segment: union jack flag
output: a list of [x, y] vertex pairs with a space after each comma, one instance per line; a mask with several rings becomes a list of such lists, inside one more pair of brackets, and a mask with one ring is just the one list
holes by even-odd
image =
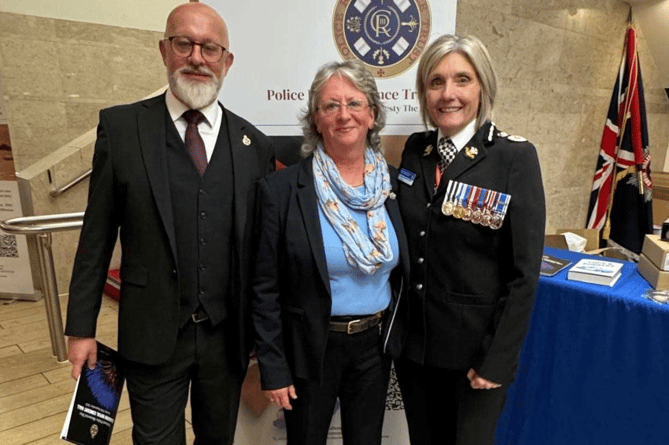
[[602, 137], [596, 171], [594, 176], [589, 206], [587, 227], [602, 230], [602, 239], [611, 241], [635, 253], [640, 253], [645, 233], [652, 233], [652, 183], [650, 173], [650, 159], [644, 95], [636, 43], [636, 31], [631, 25], [628, 29], [621, 64], [615, 85]]

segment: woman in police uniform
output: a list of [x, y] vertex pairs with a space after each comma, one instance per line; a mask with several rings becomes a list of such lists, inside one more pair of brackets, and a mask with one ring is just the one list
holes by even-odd
[[497, 129], [491, 120], [496, 91], [496, 79], [487, 50], [477, 38], [446, 35], [434, 41], [426, 50], [419, 64], [416, 82], [423, 120], [433, 131], [415, 133], [408, 138], [402, 157], [398, 198], [410, 247], [411, 279], [409, 290], [409, 332], [401, 359], [395, 363], [404, 401], [412, 445], [433, 444], [492, 445], [496, 421], [504, 402], [506, 389], [513, 379], [521, 344], [526, 332], [540, 268], [545, 221], [545, 202], [538, 159], [534, 146], [523, 138], [509, 135]]

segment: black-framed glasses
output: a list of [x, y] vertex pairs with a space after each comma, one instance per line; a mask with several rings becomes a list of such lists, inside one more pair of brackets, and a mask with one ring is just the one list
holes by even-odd
[[191, 55], [195, 46], [200, 46], [202, 56], [204, 60], [210, 63], [215, 63], [220, 61], [227, 49], [221, 45], [213, 42], [203, 42], [205, 43], [196, 42], [184, 36], [173, 36], [168, 38], [172, 50], [178, 57], [186, 58]]

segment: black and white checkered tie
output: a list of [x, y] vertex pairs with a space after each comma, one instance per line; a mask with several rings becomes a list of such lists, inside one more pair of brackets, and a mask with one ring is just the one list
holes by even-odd
[[438, 147], [438, 151], [440, 155], [439, 168], [442, 173], [448, 167], [455, 157], [457, 153], [457, 149], [453, 143], [449, 138], [443, 137], [439, 140]]

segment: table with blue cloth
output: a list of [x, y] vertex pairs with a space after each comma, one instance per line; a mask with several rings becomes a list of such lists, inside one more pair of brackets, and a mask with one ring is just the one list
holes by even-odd
[[[521, 353], [517, 377], [509, 389], [504, 410], [498, 422], [496, 445], [578, 445], [619, 444], [666, 445], [669, 441], [668, 415], [669, 407], [669, 305], [662, 305], [649, 300], [644, 296], [651, 286], [637, 271], [636, 264], [625, 262], [618, 282], [612, 287], [567, 280], [567, 272], [573, 264], [552, 277], [540, 277], [529, 329]], [[576, 262], [587, 255], [546, 247], [546, 254]]]

